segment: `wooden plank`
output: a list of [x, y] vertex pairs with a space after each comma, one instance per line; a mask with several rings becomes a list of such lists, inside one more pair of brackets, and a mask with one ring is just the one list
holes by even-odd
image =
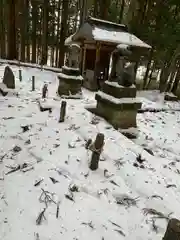
[[84, 46], [83, 49], [83, 53], [82, 66], [82, 76], [84, 76], [85, 67], [86, 57], [86, 46]]
[[94, 75], [94, 83], [97, 83], [97, 72], [98, 68], [97, 70], [98, 63], [100, 60], [100, 54], [101, 44], [98, 42], [97, 41], [96, 54], [95, 64]]

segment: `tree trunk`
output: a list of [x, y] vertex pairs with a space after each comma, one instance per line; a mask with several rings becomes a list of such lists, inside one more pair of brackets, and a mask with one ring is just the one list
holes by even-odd
[[64, 44], [66, 36], [67, 26], [68, 14], [68, 10], [69, 0], [63, 0], [62, 8], [61, 25], [60, 36], [59, 57], [59, 67], [63, 66], [64, 62], [65, 49]]
[[20, 43], [21, 49], [20, 47], [21, 51], [20, 60], [24, 62], [25, 62], [25, 33], [26, 25], [25, 27], [26, 21], [26, 15], [25, 15], [26, 13], [25, 6], [26, 8], [25, 4], [25, 0], [21, 0], [20, 3], [20, 32], [21, 38], [20, 36], [21, 45]]
[[93, 12], [93, 16], [96, 18], [98, 14], [98, 1], [96, 0], [94, 0], [94, 4], [93, 2], [94, 7]]
[[30, 25], [29, 22], [30, 22], [29, 17], [30, 16], [29, 9], [30, 9], [29, 4], [29, 0], [26, 0], [25, 10], [26, 12], [25, 17], [26, 15], [26, 58], [27, 62], [30, 62], [30, 47], [29, 34], [30, 36], [29, 29], [30, 28], [29, 25]]
[[122, 23], [124, 11], [125, 5], [125, 0], [122, 0], [120, 11], [119, 18], [119, 23]]
[[163, 240], [179, 240], [180, 238], [180, 221], [176, 219], [170, 219], [168, 224], [166, 232], [163, 238]]
[[58, 3], [58, 13], [57, 28], [57, 33], [56, 48], [56, 58], [55, 63], [56, 61], [56, 67], [58, 67], [58, 62], [59, 48], [58, 49], [59, 41], [59, 37], [60, 29], [59, 31], [60, 25], [60, 14], [61, 0], [59, 0]]
[[0, 57], [2, 58], [6, 58], [6, 52], [5, 37], [5, 28], [4, 9], [5, 7], [4, 0], [0, 0]]
[[174, 51], [172, 55], [167, 63], [164, 67], [160, 78], [160, 92], [161, 92], [165, 91], [168, 79], [168, 78], [170, 74], [171, 73], [176, 61], [177, 61], [178, 56], [179, 58], [180, 50], [180, 45], [178, 45]]
[[52, 23], [53, 27], [52, 38], [52, 43], [51, 41], [52, 46], [51, 53], [51, 65], [53, 68], [54, 64], [54, 56], [55, 42], [55, 17], [56, 13], [55, 9], [56, 11], [55, 6], [55, 0], [53, 0], [53, 4], [52, 2], [53, 6], [53, 19]]
[[176, 95], [176, 90], [177, 92], [178, 85], [180, 81], [180, 66], [178, 66], [178, 68], [175, 80], [171, 91], [172, 91], [172, 93]]
[[16, 4], [15, 0], [9, 0], [8, 3], [8, 42], [8, 59], [11, 60], [17, 59], [17, 55], [16, 40], [16, 32], [15, 15], [15, 4]]
[[84, 23], [85, 19], [87, 16], [87, 0], [82, 0], [81, 4], [81, 8], [80, 21], [80, 26]]
[[108, 10], [110, 6], [110, 0], [100, 0], [100, 18], [104, 20], [108, 20]]
[[151, 65], [153, 54], [153, 49], [152, 49], [149, 55], [149, 57], [146, 71], [143, 81], [143, 89], [145, 89], [147, 85], [148, 81], [148, 78]]
[[43, 9], [43, 29], [42, 44], [42, 50], [41, 65], [45, 65], [47, 63], [48, 55], [48, 48], [47, 44], [48, 32], [48, 1], [50, 0], [44, 0]]
[[152, 75], [156, 67], [155, 61], [154, 63], [153, 61], [153, 65], [151, 69], [151, 72], [150, 72], [148, 84], [147, 83], [146, 89], [148, 89], [152, 80]]
[[38, 7], [37, 2], [33, 1], [32, 2], [32, 63], [36, 63], [36, 56], [37, 40], [37, 35], [36, 37], [37, 27]]
[[172, 84], [174, 80], [176, 73], [177, 69], [177, 65], [176, 63], [173, 67], [170, 77], [169, 81], [167, 85], [166, 92], [169, 92], [171, 90]]

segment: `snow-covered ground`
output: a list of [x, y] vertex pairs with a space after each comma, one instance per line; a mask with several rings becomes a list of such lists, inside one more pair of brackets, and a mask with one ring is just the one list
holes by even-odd
[[[28, 68], [22, 68], [23, 82], [18, 81], [18, 67], [11, 66], [16, 78], [16, 90], [19, 94], [18, 98], [14, 96], [0, 97], [0, 239], [7, 240], [17, 239], [36, 240], [79, 240], [83, 239], [106, 240], [113, 239], [160, 240], [164, 234], [169, 216], [179, 218], [180, 181], [179, 160], [180, 112], [167, 112], [138, 114], [138, 124], [139, 138], [133, 142], [111, 127], [107, 122], [85, 110], [86, 106], [95, 104], [94, 95], [95, 94], [83, 89], [83, 100], [67, 100], [67, 115], [64, 123], [58, 123], [61, 101], [56, 95], [57, 84], [56, 73]], [[95, 139], [97, 132], [105, 133], [105, 144], [98, 170], [94, 172], [90, 171], [88, 166], [91, 156], [91, 152], [85, 149], [85, 141], [90, 138]], [[179, 103], [168, 105], [162, 101], [162, 97], [156, 92], [140, 92], [139, 97], [142, 101], [144, 107], [163, 107], [180, 108]], [[47, 103], [53, 107], [52, 113], [39, 111], [37, 101], [41, 96], [41, 90], [44, 83], [48, 83], [48, 98]], [[23, 172], [26, 168], [7, 174], [11, 170], [10, 167], [24, 164], [28, 164], [30, 171]], [[31, 77], [35, 75], [35, 92], [31, 92]], [[136, 160], [139, 153], [145, 161], [141, 164]], [[143, 149], [144, 147], [153, 150], [154, 157]], [[0, 65], [0, 77], [2, 77], [5, 65]], [[37, 217], [45, 209], [40, 222]], [[23, 127], [29, 125], [27, 131], [23, 132]], [[59, 204], [59, 213], [57, 218], [57, 208]]]

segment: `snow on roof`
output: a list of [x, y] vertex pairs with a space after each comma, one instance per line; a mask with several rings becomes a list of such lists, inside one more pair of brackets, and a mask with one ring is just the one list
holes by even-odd
[[125, 44], [133, 46], [143, 47], [146, 48], [151, 48], [151, 46], [145, 43], [134, 35], [130, 33], [126, 32], [118, 31], [114, 31], [114, 29], [107, 29], [99, 27], [95, 27], [92, 31], [92, 32], [94, 39], [94, 40], [99, 41], [110, 42], [120, 44]]

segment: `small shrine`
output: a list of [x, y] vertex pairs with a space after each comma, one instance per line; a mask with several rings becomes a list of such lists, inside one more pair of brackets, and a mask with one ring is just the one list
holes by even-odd
[[68, 51], [66, 55], [66, 59], [65, 64], [62, 68], [62, 73], [59, 73], [58, 75], [59, 83], [57, 92], [59, 96], [66, 98], [81, 98], [82, 93], [81, 89], [83, 78], [81, 74], [80, 73], [79, 63], [80, 53], [80, 47], [76, 44], [71, 44], [68, 49]]
[[129, 57], [129, 61], [136, 59], [137, 60], [141, 55], [145, 56], [149, 54], [151, 47], [147, 44], [134, 35], [129, 32], [127, 26], [91, 17], [89, 17], [75, 33], [67, 38], [64, 45], [68, 46], [74, 43], [80, 45], [80, 72], [84, 79], [83, 84], [84, 87], [92, 91], [96, 91], [102, 88], [104, 82], [108, 79], [111, 66], [110, 65], [112, 53], [118, 44], [126, 44], [132, 47], [132, 53]]

